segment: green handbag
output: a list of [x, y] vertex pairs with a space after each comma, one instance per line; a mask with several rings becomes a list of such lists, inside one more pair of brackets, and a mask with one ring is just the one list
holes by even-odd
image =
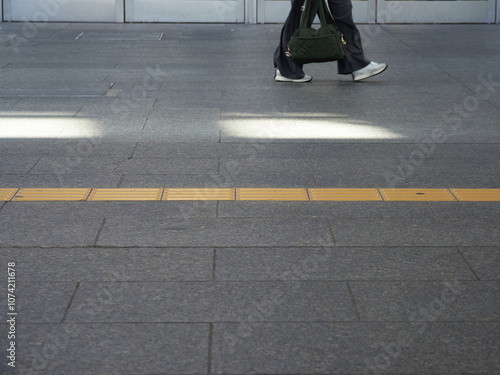
[[319, 14], [321, 26], [318, 30], [311, 27], [313, 18], [311, 14], [312, 2], [318, 0], [306, 0], [306, 4], [301, 18], [299, 27], [292, 36], [288, 46], [287, 56], [291, 57], [294, 62], [298, 64], [303, 64], [321, 62], [336, 61], [342, 59], [344, 55], [343, 47], [346, 43], [341, 33], [335, 25], [327, 7], [326, 0], [319, 0]]

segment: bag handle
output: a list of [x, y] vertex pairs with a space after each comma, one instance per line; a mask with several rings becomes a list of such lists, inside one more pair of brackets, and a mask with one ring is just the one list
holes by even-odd
[[[305, 0], [306, 3], [301, 17], [300, 24], [299, 28], [307, 28], [311, 27], [313, 19], [312, 14], [312, 5], [313, 1], [318, 1], [318, 0]], [[329, 24], [334, 24], [333, 19], [328, 9], [326, 4], [326, 0], [319, 0], [319, 19], [320, 17], [321, 26], [324, 27]]]

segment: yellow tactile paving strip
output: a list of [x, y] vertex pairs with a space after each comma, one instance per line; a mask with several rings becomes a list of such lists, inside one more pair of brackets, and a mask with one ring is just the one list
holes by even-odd
[[7, 201], [11, 200], [18, 190], [19, 189], [0, 189], [0, 201]]
[[448, 189], [380, 189], [380, 192], [384, 200], [389, 201], [455, 201], [456, 199]]
[[261, 189], [245, 188], [236, 189], [236, 200], [242, 200], [261, 201], [308, 201], [309, 197], [306, 189], [296, 189], [292, 188], [288, 189], [273, 189], [265, 188]]
[[91, 190], [90, 188], [84, 189], [36, 189], [30, 188], [28, 189], [19, 189], [19, 190], [12, 199], [14, 201], [85, 201], [88, 197]]
[[163, 200], [167, 200], [170, 201], [175, 200], [179, 201], [202, 200], [235, 200], [235, 190], [230, 188], [222, 189], [216, 189], [218, 188], [210, 189], [190, 189], [186, 188], [186, 189], [177, 188], [175, 189], [165, 189], [163, 196]]
[[219, 189], [197, 188], [180, 188], [128, 189], [84, 188], [52, 189], [16, 188], [1, 188], [0, 193], [0, 201], [123, 201], [194, 201], [198, 200], [219, 201], [423, 201], [480, 201], [489, 202], [500, 201], [500, 189], [386, 189], [380, 188], [354, 189], [298, 188], [223, 188]]
[[456, 198], [460, 201], [500, 201], [500, 189], [451, 189], [451, 191]]
[[312, 188], [308, 190], [311, 201], [378, 201], [383, 200], [378, 190], [379, 189], [330, 189]]
[[93, 189], [88, 199], [90, 201], [135, 201], [160, 200], [164, 189]]

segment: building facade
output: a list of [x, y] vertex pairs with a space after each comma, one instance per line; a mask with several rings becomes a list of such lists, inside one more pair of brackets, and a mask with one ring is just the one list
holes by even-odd
[[[283, 23], [290, 6], [290, 0], [1, 0], [0, 14], [2, 21], [61, 22], [170, 22], [227, 23]], [[500, 23], [500, 0], [447, 0], [443, 1], [425, 0], [353, 0], [355, 21], [359, 23], [376, 23], [381, 24], [402, 23]]]

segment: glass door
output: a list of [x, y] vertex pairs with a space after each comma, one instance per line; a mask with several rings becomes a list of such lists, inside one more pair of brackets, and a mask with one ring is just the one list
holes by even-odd
[[43, 1], [37, 0], [3, 0], [3, 21], [10, 21], [49, 22], [47, 21], [66, 22], [123, 22], [123, 0], [101, 0], [92, 2], [92, 6], [89, 6], [89, 0], [47, 0]]
[[[236, 23], [283, 23], [290, 9], [290, 0], [93, 0], [91, 7], [88, 0], [0, 0], [0, 21], [25, 21], [94, 22], [199, 22]], [[353, 16], [356, 23], [377, 23], [381, 24], [404, 23], [500, 23], [500, 0], [353, 0]]]
[[445, 1], [425, 0], [378, 0], [376, 23], [495, 23], [496, 17], [496, 11], [495, 0], [449, 0]]
[[178, 22], [241, 23], [245, 22], [245, 0], [125, 0], [125, 22]]

